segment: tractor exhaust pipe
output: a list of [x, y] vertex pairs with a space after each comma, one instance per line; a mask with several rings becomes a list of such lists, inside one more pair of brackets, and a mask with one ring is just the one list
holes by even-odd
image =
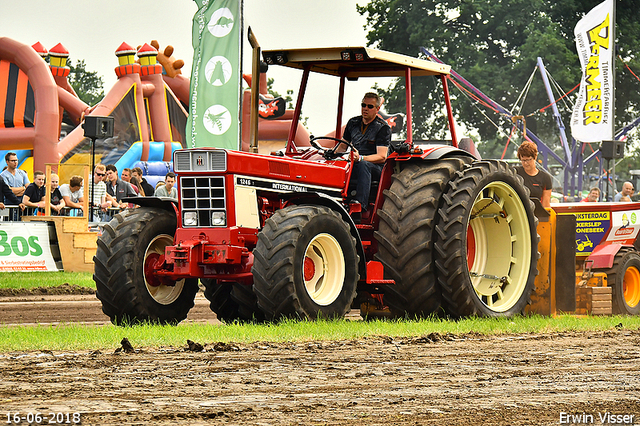
[[258, 105], [260, 76], [260, 60], [261, 48], [250, 26], [248, 29], [248, 38], [253, 51], [252, 58], [251, 100], [250, 129], [250, 152], [254, 153], [258, 153]]

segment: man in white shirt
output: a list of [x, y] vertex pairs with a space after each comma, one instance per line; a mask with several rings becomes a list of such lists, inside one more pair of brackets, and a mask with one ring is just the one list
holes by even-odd
[[[96, 213], [96, 208], [101, 209], [104, 213], [113, 204], [106, 198], [108, 197], [105, 183], [103, 180], [106, 175], [106, 167], [102, 163], [95, 166], [93, 178], [93, 194], [91, 185], [88, 186], [89, 195], [93, 208], [89, 209], [96, 215], [90, 219], [95, 221], [100, 219]], [[108, 216], [106, 215], [101, 215], [103, 220], [107, 220]]]
[[83, 207], [82, 203], [83, 199], [83, 191], [82, 187], [83, 179], [80, 175], [75, 175], [70, 178], [69, 184], [64, 184], [60, 186], [60, 192], [64, 201], [66, 206], [70, 208], [76, 210], [70, 212], [72, 216], [74, 216], [81, 212]]

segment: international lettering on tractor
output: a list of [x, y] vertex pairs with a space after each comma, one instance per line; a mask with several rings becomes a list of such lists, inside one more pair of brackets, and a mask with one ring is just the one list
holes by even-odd
[[[501, 317], [524, 313], [534, 297], [540, 305], [555, 282], [542, 279], [553, 275], [550, 240], [556, 238], [555, 211], [543, 213], [539, 230], [536, 209], [521, 178], [505, 161], [483, 160], [458, 147], [446, 77], [450, 66], [375, 49], [348, 47], [262, 51], [264, 62], [301, 70], [300, 89], [286, 148], [271, 154], [259, 154], [255, 136], [251, 152], [215, 148], [191, 148], [174, 152], [174, 169], [179, 183], [178, 201], [151, 197], [128, 199], [140, 207], [120, 213], [104, 227], [94, 259], [97, 296], [102, 301], [103, 310], [117, 325], [144, 321], [176, 323], [184, 319], [193, 305], [199, 279], [211, 307], [221, 321], [273, 321], [281, 318], [341, 318], [353, 307], [360, 307], [362, 315], [423, 318], [432, 315]], [[352, 171], [361, 159], [353, 144], [343, 138], [344, 94], [350, 81], [377, 77], [402, 77], [406, 92], [405, 126], [401, 139], [392, 139], [379, 176], [374, 176], [366, 203], [353, 203], [353, 191], [357, 187]], [[310, 74], [335, 77], [336, 123], [334, 136], [311, 137], [310, 147], [303, 148], [293, 144]], [[449, 127], [450, 142], [418, 140], [412, 134], [411, 79], [428, 78], [436, 81]], [[582, 211], [588, 229], [601, 220], [603, 212]], [[539, 267], [545, 269], [538, 280], [546, 285], [539, 294], [533, 292]], [[573, 244], [567, 251], [575, 259], [575, 241], [582, 235], [569, 228], [576, 238], [564, 238]], [[640, 266], [640, 258], [622, 257], [615, 262]], [[257, 124], [258, 102], [251, 112]], [[251, 79], [256, 97], [258, 78]], [[575, 269], [571, 266], [575, 296]], [[540, 245], [538, 231], [546, 236]]]

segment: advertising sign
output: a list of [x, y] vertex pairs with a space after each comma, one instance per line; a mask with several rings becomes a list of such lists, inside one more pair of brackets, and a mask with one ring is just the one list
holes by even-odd
[[613, 95], [614, 39], [613, 34], [614, 0], [606, 0], [590, 11], [575, 27], [576, 47], [582, 67], [582, 77], [578, 96], [573, 112], [571, 122], [571, 132], [575, 139], [584, 142], [596, 142], [613, 139], [614, 102]]
[[242, 15], [241, 0], [195, 0], [198, 6], [193, 22], [193, 39], [194, 55], [190, 91], [190, 108], [187, 126], [187, 147], [214, 147], [232, 149], [239, 149], [241, 78], [241, 57]]
[[640, 210], [630, 210], [628, 211], [616, 211], [612, 212], [612, 229], [606, 240], [609, 241], [624, 242], [632, 244], [638, 233], [640, 226], [639, 220]]
[[12, 222], [0, 224], [0, 272], [17, 271], [58, 271], [54, 260], [50, 250], [48, 226], [46, 223], [31, 222], [31, 223]]
[[576, 215], [576, 255], [580, 256], [590, 254], [593, 250], [602, 240], [610, 226], [611, 222], [610, 211], [603, 211], [601, 212], [568, 213]]

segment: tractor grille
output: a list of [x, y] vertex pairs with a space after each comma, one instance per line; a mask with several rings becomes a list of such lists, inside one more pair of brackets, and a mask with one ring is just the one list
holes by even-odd
[[[224, 177], [220, 176], [216, 177], [180, 177], [181, 203], [181, 207], [184, 227], [200, 227], [225, 226], [212, 224], [212, 214], [215, 212], [226, 212], [226, 202], [224, 182]], [[189, 223], [184, 219], [188, 216], [193, 217], [194, 213], [198, 223]]]
[[183, 151], [176, 151], [174, 155], [174, 171], [179, 173], [184, 172], [196, 171], [197, 172], [222, 172], [226, 171], [227, 163], [227, 153], [223, 150], [185, 150]]

